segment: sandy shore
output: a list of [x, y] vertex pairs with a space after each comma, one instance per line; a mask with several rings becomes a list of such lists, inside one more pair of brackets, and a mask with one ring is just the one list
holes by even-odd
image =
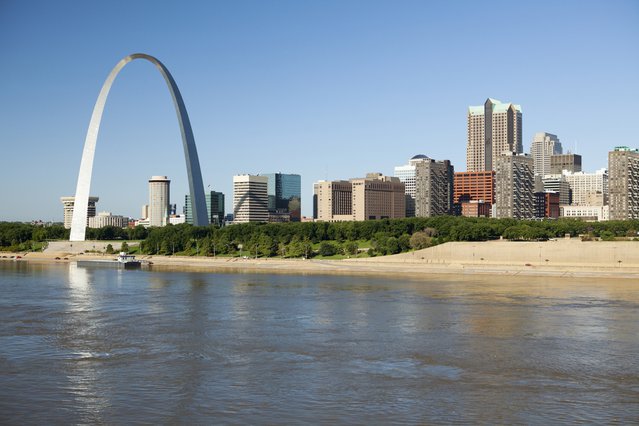
[[[209, 272], [250, 273], [320, 274], [381, 275], [422, 277], [426, 274], [435, 274], [521, 276], [576, 277], [585, 277], [637, 280], [639, 284], [639, 267], [632, 264], [611, 263], [607, 265], [546, 263], [524, 263], [518, 260], [508, 260], [479, 263], [457, 259], [452, 254], [450, 260], [436, 258], [434, 248], [398, 255], [373, 258], [338, 260], [314, 260], [269, 258], [265, 259], [254, 259], [171, 256], [138, 256], [138, 259], [151, 262], [154, 270], [171, 270]], [[16, 261], [8, 257], [18, 255], [23, 257], [18, 261], [40, 263], [70, 263], [78, 260], [101, 259], [113, 259], [114, 255], [58, 253], [0, 253], [0, 261]], [[516, 246], [520, 252], [523, 246]], [[448, 243], [452, 244], [471, 244], [469, 243]], [[464, 252], [457, 247], [456, 252]], [[472, 243], [475, 248], [479, 243]], [[507, 251], [513, 248], [506, 246]]]

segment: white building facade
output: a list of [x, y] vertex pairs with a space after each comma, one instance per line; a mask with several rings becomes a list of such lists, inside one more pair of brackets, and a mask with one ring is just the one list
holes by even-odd
[[262, 222], [268, 222], [269, 217], [268, 206], [268, 176], [246, 175], [237, 175], [233, 177], [233, 214], [234, 216], [233, 223]]
[[607, 221], [610, 217], [610, 213], [609, 206], [599, 205], [601, 206], [589, 205], [573, 205], [569, 206], [560, 206], [560, 216], [565, 217], [590, 221]]
[[551, 156], [562, 154], [562, 146], [557, 136], [553, 134], [544, 132], [539, 132], [534, 135], [530, 150], [530, 154], [534, 161], [534, 175], [542, 177], [551, 173]]
[[563, 175], [566, 181], [569, 183], [572, 194], [572, 198], [571, 205], [586, 206], [591, 204], [595, 196], [600, 195], [602, 201], [601, 205], [607, 205], [609, 192], [609, 178], [606, 168], [597, 170], [593, 173], [575, 172], [564, 171]]
[[170, 208], [170, 180], [165, 176], [152, 176], [149, 182], [149, 198], [148, 217], [150, 226], [155, 227], [159, 227], [166, 226], [169, 222]]
[[[63, 221], [65, 229], [70, 229], [72, 224], [72, 220], [75, 201], [75, 196], [66, 196], [59, 198], [63, 205]], [[99, 197], [94, 196], [90, 196], [88, 201], [87, 214], [87, 227], [89, 224], [89, 219], [96, 215], [96, 204], [99, 200]]]
[[123, 216], [118, 215], [114, 215], [110, 212], [99, 212], [98, 214], [92, 217], [89, 217], [89, 228], [101, 228], [107, 226], [112, 226], [120, 228], [125, 228], [128, 224], [128, 219]]

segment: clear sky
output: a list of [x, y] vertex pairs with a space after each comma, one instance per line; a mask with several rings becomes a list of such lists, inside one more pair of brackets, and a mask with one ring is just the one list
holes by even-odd
[[[144, 1], [44, 1], [0, 0], [0, 220], [62, 220], [61, 195], [73, 195], [86, 131], [99, 89], [113, 66], [128, 53], [143, 52], [158, 57], [172, 73], [182, 93], [193, 125], [205, 186], [226, 193], [227, 212], [231, 211], [233, 174], [281, 172], [302, 174], [302, 214], [312, 213], [312, 182], [322, 179], [347, 179], [375, 171], [393, 175], [393, 168], [419, 153], [438, 159], [451, 159], [457, 171], [465, 171], [467, 106], [483, 104], [487, 96], [523, 106], [524, 151], [528, 152], [534, 132], [544, 131], [557, 134], [566, 149], [582, 154], [586, 172], [607, 166], [607, 152], [616, 145], [639, 146], [637, 125], [639, 90], [639, 0], [572, 1], [278, 1], [178, 2]], [[162, 77], [150, 63], [135, 60], [120, 73], [107, 102], [97, 146], [91, 194], [99, 196], [98, 210], [139, 217], [141, 205], [148, 202], [148, 177], [167, 174], [172, 180], [171, 197], [181, 211], [188, 185], [179, 129], [171, 99]]]

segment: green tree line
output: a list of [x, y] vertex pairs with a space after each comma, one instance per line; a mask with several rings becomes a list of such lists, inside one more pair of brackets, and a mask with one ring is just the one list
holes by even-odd
[[[449, 241], [483, 241], [502, 238], [518, 240], [539, 240], [561, 237], [567, 234], [572, 236], [585, 235], [589, 238], [613, 239], [619, 237], [637, 237], [639, 220], [596, 222], [587, 222], [571, 219], [536, 221], [526, 221], [510, 219], [471, 218], [456, 216], [440, 216], [427, 218], [388, 219], [353, 222], [247, 223], [218, 228], [213, 226], [197, 227], [188, 224], [172, 225], [160, 228], [126, 228], [106, 227], [98, 229], [87, 228], [87, 240], [141, 240], [140, 251], [146, 254], [170, 254], [181, 253], [209, 256], [218, 254], [269, 257], [273, 256], [292, 257], [331, 256], [336, 254], [357, 255], [361, 242], [366, 242], [367, 252], [371, 255], [393, 254], [427, 247]], [[0, 247], [5, 250], [30, 250], [34, 243], [55, 239], [68, 239], [70, 233], [60, 225], [44, 227], [20, 223], [1, 222], [0, 227]]]
[[0, 249], [6, 251], [28, 251], [41, 248], [44, 243], [49, 240], [63, 240], [69, 238], [69, 230], [65, 229], [63, 225], [42, 226], [16, 222], [0, 222]]
[[309, 257], [315, 255], [329, 256], [337, 254], [354, 255], [358, 250], [358, 242], [369, 241], [369, 255], [380, 255], [393, 254], [427, 247], [449, 241], [485, 241], [502, 237], [517, 240], [540, 240], [561, 237], [567, 234], [571, 236], [586, 235], [596, 238], [609, 239], [617, 237], [637, 237], [638, 221], [585, 222], [572, 219], [564, 219], [549, 221], [523, 221], [512, 219], [473, 218], [449, 216], [426, 218], [391, 219], [351, 222], [257, 223], [238, 224], [222, 228], [208, 227], [196, 227], [185, 224], [149, 229], [147, 238], [140, 245], [141, 252], [149, 254], [170, 254], [188, 252], [200, 255], [231, 254], [266, 257], [276, 256], [289, 257]]

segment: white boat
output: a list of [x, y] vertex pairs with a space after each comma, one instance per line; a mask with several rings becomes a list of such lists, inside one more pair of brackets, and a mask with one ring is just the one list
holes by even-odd
[[126, 269], [135, 269], [140, 267], [141, 266], [141, 262], [137, 260], [136, 260], [134, 255], [127, 254], [126, 252], [120, 252], [117, 258], [117, 261]]

